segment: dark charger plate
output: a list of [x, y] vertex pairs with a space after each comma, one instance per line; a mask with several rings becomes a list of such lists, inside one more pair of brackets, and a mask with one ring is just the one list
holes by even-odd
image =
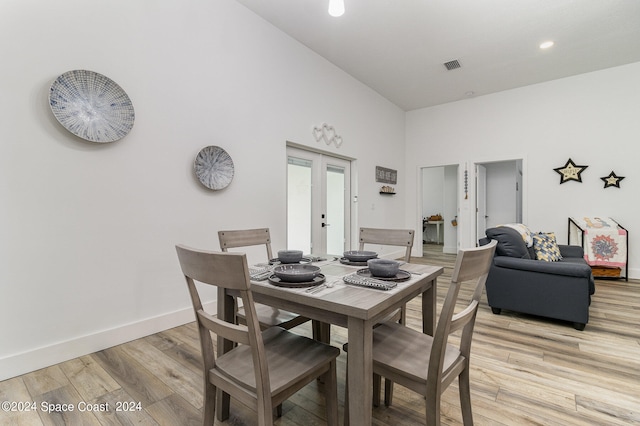
[[270, 284], [280, 287], [291, 288], [299, 288], [312, 287], [321, 284], [325, 282], [325, 276], [322, 274], [318, 274], [312, 281], [306, 282], [289, 282], [283, 281], [274, 274], [269, 277], [268, 280]]
[[357, 275], [367, 278], [373, 278], [377, 280], [386, 281], [401, 282], [410, 279], [411, 273], [407, 271], [403, 270], [399, 270], [397, 274], [393, 277], [387, 278], [383, 277], [379, 277], [373, 276], [368, 268], [364, 268], [357, 271]]

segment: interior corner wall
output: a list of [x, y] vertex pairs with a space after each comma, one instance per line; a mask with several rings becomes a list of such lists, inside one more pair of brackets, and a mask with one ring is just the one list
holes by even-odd
[[[194, 320], [173, 245], [180, 243], [207, 249], [218, 249], [217, 230], [270, 227], [274, 251], [286, 247], [286, 141], [357, 159], [357, 187], [351, 190], [360, 204], [355, 225], [405, 227], [405, 219], [396, 213], [405, 205], [404, 146], [405, 116], [403, 111], [233, 0], [174, 0], [152, 1], [7, 0], [0, 4], [1, 78], [2, 91], [0, 141], [0, 321], [4, 326], [0, 348], [0, 380]], [[136, 120], [131, 133], [117, 142], [105, 144], [88, 143], [67, 132], [52, 116], [47, 100], [50, 85], [58, 75], [73, 69], [94, 70], [112, 79], [126, 91], [135, 106]], [[193, 162], [199, 150], [208, 145], [219, 145], [233, 157], [235, 172], [232, 183], [222, 191], [209, 191], [194, 178]], [[398, 170], [398, 194], [384, 199], [374, 178], [376, 165]], [[344, 140], [340, 148], [314, 140], [312, 128], [328, 122]], [[208, 292], [204, 302], [214, 300], [214, 292]]]
[[[612, 217], [629, 230], [629, 265], [631, 278], [640, 278], [640, 199], [636, 197], [640, 183], [640, 170], [637, 166], [638, 139], [640, 125], [640, 62], [626, 65], [414, 111], [406, 113], [406, 165], [408, 185], [416, 185], [415, 170], [426, 165], [467, 164], [522, 158], [525, 162], [523, 181], [523, 216], [532, 231], [554, 231], [562, 244], [567, 242], [569, 217], [598, 216]], [[464, 200], [460, 208], [464, 214], [458, 218], [462, 247], [474, 246], [473, 232], [468, 231], [475, 219], [469, 201]], [[553, 170], [564, 165], [570, 157], [578, 165], [589, 166], [582, 174], [582, 182], [570, 181], [560, 185], [560, 175]], [[605, 188], [601, 178], [612, 172], [625, 177], [619, 188]], [[419, 210], [415, 200], [407, 198], [407, 221], [412, 221]]]

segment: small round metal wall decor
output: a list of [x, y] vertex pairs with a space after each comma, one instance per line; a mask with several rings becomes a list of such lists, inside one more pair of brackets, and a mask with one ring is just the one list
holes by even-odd
[[228, 186], [231, 182], [234, 176], [234, 164], [229, 154], [223, 148], [216, 146], [207, 146], [198, 153], [194, 162], [194, 171], [199, 181], [206, 187], [212, 190], [221, 190]]

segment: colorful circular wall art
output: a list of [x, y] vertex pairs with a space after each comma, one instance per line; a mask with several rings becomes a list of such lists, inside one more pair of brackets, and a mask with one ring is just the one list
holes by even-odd
[[223, 149], [217, 146], [207, 146], [198, 153], [194, 162], [194, 170], [197, 177], [202, 184], [206, 187], [213, 190], [220, 190], [228, 186], [232, 181], [234, 174], [234, 164], [229, 154]]
[[88, 141], [101, 143], [114, 142], [126, 136], [133, 127], [135, 116], [134, 110], [131, 100], [120, 86], [105, 76], [95, 72], [84, 70], [73, 70], [60, 75], [51, 86], [49, 96], [50, 107], [55, 117], [63, 127], [75, 135]]

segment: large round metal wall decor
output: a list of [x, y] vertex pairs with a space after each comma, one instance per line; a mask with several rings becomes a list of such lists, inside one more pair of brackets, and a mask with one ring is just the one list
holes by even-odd
[[65, 73], [56, 78], [50, 88], [49, 99], [50, 107], [55, 117], [63, 127], [75, 135], [87, 141], [102, 143], [113, 142], [122, 138], [128, 134], [134, 125], [135, 113], [131, 100], [120, 86], [104, 75], [89, 70], [72, 70]]
[[228, 186], [231, 182], [234, 176], [234, 164], [229, 154], [223, 149], [217, 146], [207, 146], [198, 153], [194, 162], [194, 171], [199, 181], [206, 187], [213, 190], [220, 190]]

